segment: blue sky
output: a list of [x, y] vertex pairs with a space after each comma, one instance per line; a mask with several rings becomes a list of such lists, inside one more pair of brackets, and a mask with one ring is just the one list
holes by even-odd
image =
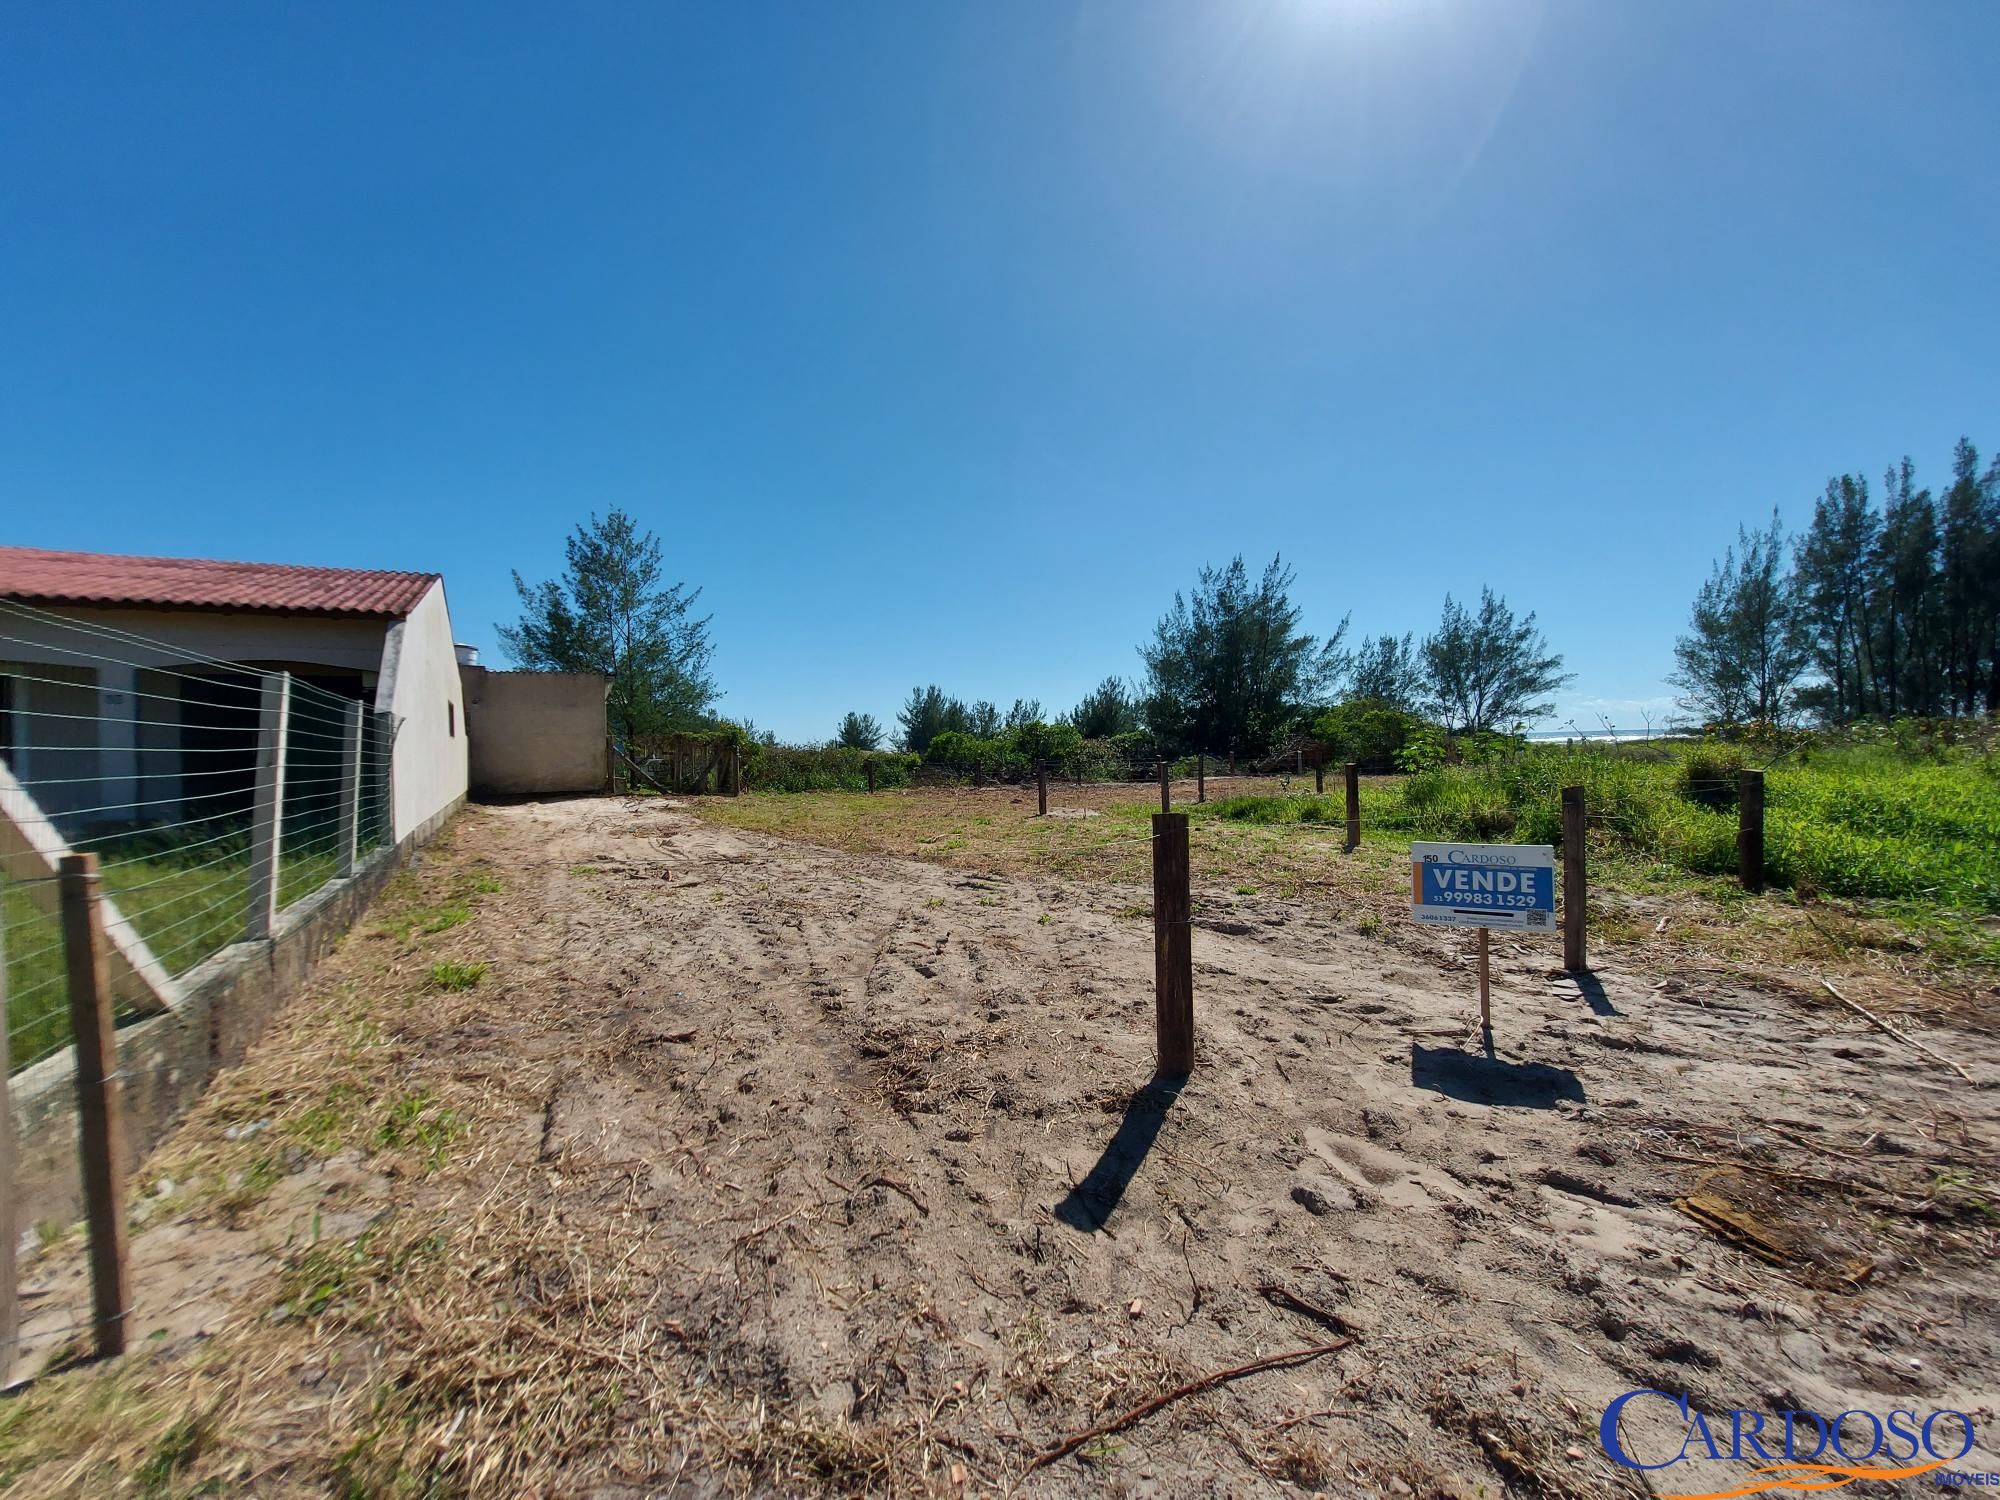
[[1422, 632], [1445, 596], [1491, 585], [1539, 619], [1578, 677], [1561, 714], [1637, 727], [1639, 704], [1657, 707], [1692, 592], [1740, 520], [1803, 519], [1828, 474], [1912, 457], [1935, 485], [1958, 435], [2000, 445], [2000, 192], [2000, 8], [1987, 3], [1474, 3], [1470, 0], [788, 5], [67, 5], [19, 3], [0, 15], [0, 540], [38, 546], [443, 570], [459, 637], [487, 648], [515, 608], [508, 572], [555, 573], [565, 532], [587, 512], [622, 505], [665, 538], [671, 572], [706, 590], [727, 710], [790, 738], [823, 738], [850, 706], [887, 720], [913, 682], [1065, 708], [1106, 672], [1137, 673], [1134, 646], [1202, 562], [1285, 554], [1312, 626]]

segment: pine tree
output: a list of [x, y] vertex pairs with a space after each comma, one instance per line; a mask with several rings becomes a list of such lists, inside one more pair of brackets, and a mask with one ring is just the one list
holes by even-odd
[[1425, 666], [1412, 632], [1400, 637], [1386, 634], [1364, 641], [1354, 655], [1347, 696], [1352, 700], [1375, 700], [1389, 703], [1406, 711], [1414, 711], [1420, 704], [1425, 690]]
[[1813, 695], [1823, 715], [1839, 723], [1874, 712], [1871, 620], [1872, 564], [1881, 524], [1871, 506], [1866, 479], [1844, 474], [1829, 482], [1815, 509], [1812, 524], [1796, 551], [1794, 589], [1816, 668], [1824, 677], [1826, 691]]
[[1068, 720], [1084, 738], [1106, 738], [1138, 728], [1138, 714], [1132, 696], [1121, 679], [1112, 676], [1106, 678], [1071, 711]]
[[1936, 509], [1928, 490], [1915, 489], [1913, 464], [1907, 457], [1885, 475], [1882, 520], [1872, 572], [1881, 598], [1876, 611], [1878, 646], [1876, 656], [1885, 708], [1890, 715], [1936, 713], [1941, 705], [1937, 670], [1941, 630], [1937, 556], [1939, 543]]
[[835, 744], [843, 748], [870, 750], [879, 748], [884, 732], [881, 725], [872, 715], [850, 711], [843, 718], [836, 735]]
[[516, 625], [496, 627], [503, 647], [518, 665], [534, 670], [599, 672], [610, 679], [607, 713], [613, 733], [622, 738], [706, 724], [720, 694], [707, 669], [713, 649], [708, 637], [709, 618], [692, 618], [691, 611], [701, 592], [682, 583], [665, 585], [660, 542], [619, 509], [577, 527], [565, 543], [566, 567], [563, 578], [529, 586], [517, 570], [512, 577], [524, 611]]
[[1790, 714], [1795, 683], [1812, 658], [1784, 564], [1787, 545], [1775, 510], [1769, 528], [1755, 533], [1740, 527], [1738, 548], [1727, 549], [1698, 594], [1691, 615], [1691, 632], [1676, 641], [1677, 670], [1667, 681], [1683, 690], [1682, 704], [1712, 723], [1777, 722]]
[[1563, 657], [1549, 651], [1532, 612], [1518, 622], [1503, 598], [1484, 587], [1478, 612], [1473, 614], [1447, 595], [1439, 631], [1422, 644], [1433, 709], [1453, 728], [1475, 732], [1543, 719], [1554, 710], [1545, 695], [1575, 679], [1561, 670]]
[[949, 731], [964, 732], [968, 726], [968, 710], [961, 700], [945, 695], [939, 686], [933, 684], [926, 687], [914, 687], [898, 717], [902, 730], [902, 749], [922, 754], [938, 734]]
[[1190, 596], [1175, 595], [1172, 610], [1157, 624], [1153, 642], [1139, 649], [1149, 671], [1143, 707], [1147, 726], [1163, 747], [1259, 755], [1315, 707], [1348, 665], [1340, 644], [1348, 625], [1346, 619], [1324, 640], [1298, 630], [1302, 612], [1289, 598], [1295, 575], [1276, 557], [1252, 586], [1240, 555], [1222, 569], [1204, 567]]

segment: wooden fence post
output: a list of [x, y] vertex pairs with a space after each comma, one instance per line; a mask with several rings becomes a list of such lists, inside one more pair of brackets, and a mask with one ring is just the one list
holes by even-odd
[[1586, 810], [1583, 786], [1570, 786], [1562, 789], [1563, 865], [1562, 919], [1565, 971], [1573, 973], [1587, 970], [1586, 931], [1587, 927]]
[[1157, 1071], [1162, 1077], [1186, 1076], [1194, 1066], [1194, 1023], [1192, 991], [1189, 815], [1166, 812], [1153, 816], [1154, 919], [1156, 950], [1156, 1023]]
[[1205, 753], [1197, 752], [1197, 802], [1202, 804], [1206, 803], [1205, 776]]
[[741, 745], [733, 741], [730, 748], [730, 796], [740, 796], [742, 789], [742, 764]]
[[1046, 816], [1048, 811], [1047, 768], [1045, 761], [1037, 761], [1038, 810], [1038, 816]]
[[362, 779], [361, 752], [361, 722], [362, 706], [358, 700], [347, 705], [343, 730], [342, 758], [343, 762], [342, 792], [337, 838], [338, 876], [345, 879], [353, 876], [357, 860], [360, 802]]
[[115, 1356], [125, 1351], [130, 1296], [124, 1192], [126, 1176], [121, 1074], [118, 1064], [100, 903], [98, 861], [94, 853], [63, 855], [59, 867], [60, 899], [74, 1050], [74, 1063], [79, 1115], [79, 1137], [87, 1216], [97, 1354], [101, 1357]]
[[1344, 766], [1346, 834], [1345, 847], [1350, 852], [1357, 848], [1361, 840], [1361, 828], [1358, 775], [1358, 762], [1346, 762]]
[[872, 758], [865, 761], [866, 788], [869, 793], [874, 793], [876, 789], [876, 762]]
[[1323, 760], [1315, 763], [1315, 795], [1324, 795], [1324, 780], [1325, 770]]
[[285, 743], [288, 731], [291, 680], [288, 672], [264, 676], [259, 709], [249, 873], [249, 901], [245, 936], [252, 941], [270, 938], [274, 932], [279, 893], [285, 765]]
[[1737, 842], [1739, 881], [1743, 889], [1750, 892], [1761, 892], [1764, 887], [1764, 807], [1765, 803], [1764, 776], [1761, 770], [1745, 769], [1739, 772], [1739, 828]]
[[[8, 1033], [7, 972], [4, 923], [0, 923], [0, 1379], [4, 1379], [14, 1356], [18, 1332], [18, 1310], [16, 1254], [19, 1227], [16, 1223], [16, 1187], [15, 1138], [8, 1080], [11, 1066]], [[6, 878], [0, 874], [0, 898], [4, 898]]]
[[1171, 813], [1170, 762], [1164, 760], [1156, 761], [1156, 768], [1160, 789], [1162, 813]]

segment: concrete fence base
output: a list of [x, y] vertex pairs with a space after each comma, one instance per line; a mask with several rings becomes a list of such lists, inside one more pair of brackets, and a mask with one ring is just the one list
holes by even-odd
[[[119, 1028], [115, 1036], [124, 1083], [125, 1162], [139, 1164], [199, 1097], [218, 1070], [238, 1064], [383, 886], [464, 802], [462, 797], [395, 846], [380, 848], [362, 860], [351, 877], [333, 881], [282, 911], [270, 939], [233, 944], [180, 977], [168, 1009]], [[82, 1207], [73, 1049], [67, 1049], [12, 1076], [9, 1087], [16, 1129], [15, 1224], [24, 1227], [47, 1220], [69, 1223]]]

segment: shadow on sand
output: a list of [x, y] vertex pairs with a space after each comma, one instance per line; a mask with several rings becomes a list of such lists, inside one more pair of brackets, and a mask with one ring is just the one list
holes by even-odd
[[1450, 1048], [1429, 1048], [1412, 1044], [1411, 1084], [1463, 1102], [1491, 1106], [1550, 1109], [1563, 1100], [1584, 1104], [1586, 1092], [1573, 1071], [1544, 1064], [1505, 1062], [1490, 1054], [1477, 1055]]
[[1114, 1210], [1151, 1149], [1169, 1109], [1185, 1085], [1186, 1079], [1157, 1077], [1134, 1094], [1116, 1131], [1092, 1169], [1052, 1210], [1057, 1220], [1082, 1232], [1093, 1233], [1102, 1228]]

